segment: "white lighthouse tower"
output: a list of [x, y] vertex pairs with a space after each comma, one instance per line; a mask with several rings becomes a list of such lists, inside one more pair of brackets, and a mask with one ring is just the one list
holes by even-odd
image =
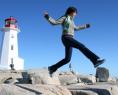
[[5, 25], [3, 29], [2, 27], [2, 31], [4, 34], [1, 48], [0, 57], [0, 69], [8, 69], [8, 70], [12, 68], [14, 68], [16, 70], [23, 70], [24, 68], [24, 60], [19, 57], [18, 52], [18, 39], [17, 35], [20, 31], [18, 28], [17, 24], [17, 20], [15, 18], [11, 17], [7, 19], [5, 19]]

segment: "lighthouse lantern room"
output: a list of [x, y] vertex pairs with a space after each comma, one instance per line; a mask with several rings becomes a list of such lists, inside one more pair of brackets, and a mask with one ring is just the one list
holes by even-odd
[[17, 70], [22, 70], [24, 67], [24, 61], [23, 59], [19, 57], [18, 52], [18, 38], [17, 36], [20, 31], [18, 28], [17, 21], [15, 18], [11, 17], [6, 19], [5, 20], [5, 26], [1, 29], [3, 32], [3, 36], [1, 49], [0, 56], [0, 69], [11, 69], [13, 68]]

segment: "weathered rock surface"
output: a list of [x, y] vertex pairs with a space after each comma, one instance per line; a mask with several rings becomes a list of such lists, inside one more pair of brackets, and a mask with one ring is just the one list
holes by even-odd
[[61, 86], [55, 85], [39, 85], [25, 84], [9, 85], [11, 84], [7, 85], [9, 84], [1, 84], [0, 87], [0, 95], [71, 95], [70, 91], [66, 88]]
[[0, 71], [0, 76], [1, 74], [0, 80], [0, 84], [6, 83], [7, 84], [19, 84], [17, 83], [21, 84], [25, 84], [23, 83], [27, 84], [25, 83], [30, 84], [53, 84], [60, 85], [60, 82], [58, 78], [58, 73], [55, 73], [53, 77], [50, 77], [48, 71], [48, 69], [47, 68], [44, 68], [40, 69], [32, 69], [25, 71], [14, 71], [8, 70], [10, 71], [3, 71], [5, 70]]
[[[23, 79], [22, 75], [23, 71], [16, 71], [18, 72], [14, 71], [8, 71], [4, 70], [6, 71], [2, 70], [0, 72], [0, 77], [1, 75], [0, 80], [0, 84], [6, 83], [11, 84], [17, 83], [19, 81], [17, 80]], [[20, 82], [21, 84], [21, 81]]]
[[[80, 93], [80, 91], [83, 93], [87, 93], [85, 94], [79, 94], [82, 95], [118, 95], [118, 86], [110, 84], [104, 83], [100, 83], [99, 85], [99, 83], [95, 85], [90, 85], [78, 86], [74, 85], [76, 86], [72, 85], [67, 87], [72, 93]], [[75, 95], [80, 95], [78, 94], [72, 94]], [[91, 93], [93, 94], [90, 94]]]
[[118, 78], [116, 77], [109, 77], [108, 80], [108, 82], [118, 82]]
[[97, 81], [102, 82], [108, 82], [109, 76], [109, 70], [103, 67], [98, 67], [96, 71], [96, 75]]
[[98, 95], [98, 94], [92, 91], [86, 90], [70, 90], [72, 94], [73, 95]]
[[[107, 70], [105, 69], [106, 70], [103, 76], [100, 73], [105, 71], [103, 69], [99, 72], [101, 76], [98, 78], [102, 78], [102, 82], [96, 82], [96, 80], [95, 76], [91, 75], [79, 75], [73, 72], [61, 72], [60, 75], [57, 71], [51, 78], [49, 75], [47, 68], [43, 68], [41, 69], [33, 69], [25, 71], [0, 71], [0, 76], [1, 74], [0, 81], [0, 95], [118, 95], [118, 78], [112, 78], [112, 77], [108, 79], [109, 82], [103, 82], [103, 79], [105, 80], [109, 77], [105, 77], [109, 75], [108, 74]], [[64, 86], [59, 86], [62, 85]]]
[[81, 82], [88, 83], [96, 83], [96, 77], [92, 75], [78, 75], [78, 79], [82, 80], [81, 81]]
[[74, 84], [78, 83], [78, 80], [77, 75], [71, 72], [63, 72], [65, 73], [61, 73], [59, 76], [59, 78], [61, 85], [67, 85]]
[[54, 73], [53, 77], [51, 77], [50, 78], [49, 73], [47, 68], [42, 68], [42, 69], [28, 70], [28, 72], [27, 72], [29, 76], [29, 80], [30, 79], [32, 84], [53, 84], [60, 85], [60, 82], [58, 77], [58, 73]]

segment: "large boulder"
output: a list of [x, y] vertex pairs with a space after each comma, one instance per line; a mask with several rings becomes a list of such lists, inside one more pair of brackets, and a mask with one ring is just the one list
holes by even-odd
[[69, 85], [78, 83], [78, 79], [76, 74], [72, 72], [67, 71], [69, 72], [64, 72], [59, 74], [59, 78], [61, 85]]
[[58, 78], [58, 74], [56, 71], [51, 78], [50, 76], [47, 68], [43, 68], [41, 69], [36, 69], [28, 70], [27, 72], [29, 76], [29, 78], [31, 82], [31, 84], [53, 84], [60, 85], [60, 82]]
[[78, 79], [82, 80], [81, 81], [81, 82], [90, 84], [89, 83], [91, 84], [92, 82], [92, 84], [95, 83], [96, 83], [96, 77], [93, 75], [78, 75]]
[[71, 95], [70, 91], [66, 88], [58, 85], [40, 85], [26, 84], [22, 84], [12, 85], [8, 84], [10, 85], [6, 84], [1, 84], [0, 87], [0, 95]]
[[5, 84], [3, 83], [12, 84], [18, 83], [18, 80], [23, 78], [22, 75], [22, 71], [17, 71], [5, 70], [1, 70], [0, 73], [0, 84]]
[[109, 76], [109, 70], [103, 67], [98, 67], [96, 71], [96, 78], [98, 82], [108, 82]]

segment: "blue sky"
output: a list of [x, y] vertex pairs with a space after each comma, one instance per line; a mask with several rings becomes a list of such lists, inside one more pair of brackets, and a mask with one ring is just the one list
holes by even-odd
[[[78, 25], [89, 23], [91, 24], [91, 28], [76, 32], [75, 33], [75, 39], [76, 39], [81, 42], [85, 45], [91, 50], [101, 57], [106, 59], [106, 62], [102, 65], [100, 66], [108, 68], [110, 71], [111, 75], [116, 76], [118, 76], [118, 70], [117, 72], [118, 62], [118, 42], [117, 44], [118, 38], [118, 8], [117, 3], [118, 5], [118, 0], [0, 0], [0, 27], [1, 29], [4, 25], [4, 19], [8, 18], [9, 16], [13, 16], [18, 20], [18, 24], [21, 31], [18, 36], [19, 38], [19, 56], [25, 59], [25, 69], [34, 68], [39, 68], [46, 67], [48, 66], [56, 63], [63, 58], [64, 58], [64, 48], [60, 38], [61, 38], [62, 31], [61, 30], [61, 26], [53, 26], [51, 25], [44, 19], [43, 14], [46, 11], [54, 18], [56, 19], [63, 15], [68, 7], [71, 6], [75, 6], [78, 10], [78, 14], [75, 18], [75, 22], [77, 26]], [[73, 49], [73, 53], [71, 61], [74, 70], [80, 72], [78, 73], [90, 74], [94, 74], [95, 70], [91, 62], [79, 51], [75, 49]], [[60, 70], [68, 70], [68, 65], [64, 65]], [[1, 43], [3, 34], [4, 33], [0, 32], [0, 43]]]

